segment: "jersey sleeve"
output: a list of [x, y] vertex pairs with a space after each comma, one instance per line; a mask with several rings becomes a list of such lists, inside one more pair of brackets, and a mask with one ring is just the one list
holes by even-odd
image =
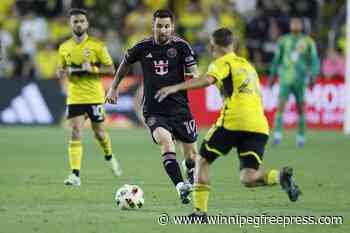
[[139, 43], [138, 43], [131, 48], [127, 50], [124, 56], [125, 63], [130, 65], [138, 61], [139, 61], [141, 54], [143, 50], [142, 45]]
[[224, 79], [228, 77], [229, 71], [229, 65], [224, 63], [214, 62], [212, 62], [209, 66], [208, 68], [207, 75], [209, 75], [213, 77], [218, 81], [222, 81]]
[[58, 67], [61, 68], [66, 68], [66, 61], [63, 54], [62, 50], [63, 50], [61, 46], [60, 46], [58, 50]]
[[196, 58], [196, 54], [195, 53], [191, 47], [187, 42], [182, 42], [181, 45], [181, 55], [182, 63], [187, 67], [189, 67], [197, 64]]
[[283, 54], [283, 43], [284, 39], [282, 38], [278, 40], [277, 44], [277, 48], [271, 64], [270, 73], [271, 76], [275, 76], [277, 71], [277, 67], [281, 62]]
[[313, 76], [317, 76], [319, 74], [320, 70], [320, 62], [316, 46], [315, 42], [311, 39], [310, 40], [310, 50], [311, 68], [311, 72]]
[[97, 55], [101, 63], [102, 64], [106, 66], [109, 66], [113, 64], [113, 61], [108, 51], [107, 47], [103, 44], [101, 43], [100, 49]]

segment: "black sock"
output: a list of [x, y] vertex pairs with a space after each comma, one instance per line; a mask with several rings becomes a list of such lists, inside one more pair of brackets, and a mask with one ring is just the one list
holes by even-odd
[[183, 179], [180, 168], [176, 160], [176, 153], [172, 152], [165, 152], [162, 156], [163, 164], [166, 171], [168, 175], [174, 184], [176, 186], [179, 182], [183, 182]]
[[74, 174], [78, 177], [80, 176], [80, 171], [76, 169], [73, 169], [72, 172]]
[[112, 155], [105, 155], [105, 160], [110, 161], [112, 157]]
[[189, 171], [190, 170], [195, 167], [195, 162], [191, 159], [186, 159], [185, 162], [186, 167]]
[[188, 180], [192, 185], [194, 182], [194, 171], [195, 163], [192, 159], [188, 159], [186, 160], [185, 161], [185, 165], [187, 169], [187, 174]]

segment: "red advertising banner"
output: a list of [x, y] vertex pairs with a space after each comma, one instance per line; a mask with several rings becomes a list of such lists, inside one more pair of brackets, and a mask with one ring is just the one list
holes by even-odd
[[[306, 91], [305, 100], [305, 114], [308, 128], [333, 129], [341, 129], [343, 126], [344, 117], [345, 97], [344, 80], [340, 79], [332, 80], [328, 80], [320, 78], [314, 86]], [[223, 102], [220, 94], [215, 86], [211, 86], [205, 89], [190, 91], [189, 95], [191, 108], [192, 111], [199, 127], [207, 127], [214, 123], [219, 115]], [[266, 77], [261, 80], [261, 87], [263, 98], [265, 113], [272, 127], [277, 105], [279, 91], [279, 87], [277, 83], [271, 88], [268, 87]], [[298, 121], [298, 116], [294, 97], [290, 96], [283, 117], [285, 127], [295, 127]]]

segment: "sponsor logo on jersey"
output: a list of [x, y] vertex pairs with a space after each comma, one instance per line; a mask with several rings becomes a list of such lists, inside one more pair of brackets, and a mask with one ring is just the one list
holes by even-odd
[[165, 60], [162, 60], [158, 61], [154, 61], [155, 73], [162, 76], [162, 75], [166, 75], [168, 72], [168, 68], [169, 64], [168, 60], [164, 61]]

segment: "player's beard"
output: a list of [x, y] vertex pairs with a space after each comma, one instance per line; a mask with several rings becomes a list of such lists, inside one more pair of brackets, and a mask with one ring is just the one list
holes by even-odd
[[298, 36], [303, 32], [299, 30], [295, 30], [290, 32], [292, 33], [292, 34], [296, 36]]
[[158, 37], [158, 41], [160, 44], [164, 44], [167, 43], [170, 37], [171, 36], [163, 35], [159, 35]]
[[73, 30], [73, 32], [77, 37], [81, 37], [85, 32], [86, 34], [86, 30]]

